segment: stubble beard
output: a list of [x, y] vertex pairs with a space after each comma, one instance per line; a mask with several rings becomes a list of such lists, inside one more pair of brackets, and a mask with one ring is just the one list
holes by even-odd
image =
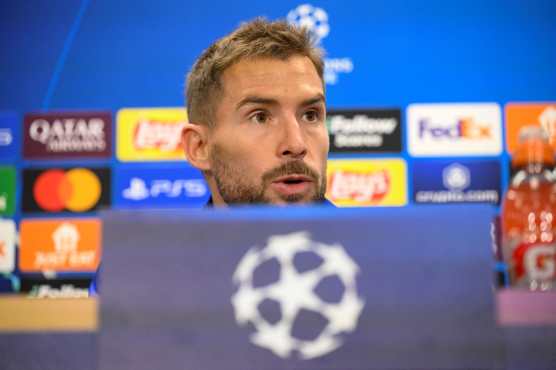
[[[270, 204], [274, 201], [265, 193], [274, 179], [280, 176], [295, 174], [304, 175], [312, 179], [313, 188], [311, 192], [311, 196], [302, 203], [321, 202], [325, 199], [326, 187], [326, 182], [315, 170], [311, 168], [301, 160], [290, 161], [283, 164], [264, 173], [258, 184], [247, 178], [246, 172], [242, 171], [241, 164], [237, 165], [226, 160], [220, 148], [215, 146], [210, 158], [211, 164], [211, 170], [207, 174], [214, 179], [217, 188], [222, 198], [226, 204]], [[287, 203], [298, 203], [304, 200], [307, 195], [306, 193], [283, 195], [278, 194], [279, 199]], [[322, 174], [326, 173], [326, 168], [322, 168]]]

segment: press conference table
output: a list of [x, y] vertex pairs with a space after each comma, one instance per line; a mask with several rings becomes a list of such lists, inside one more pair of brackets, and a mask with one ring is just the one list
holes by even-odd
[[94, 298], [64, 299], [52, 299], [30, 298], [18, 295], [0, 297], [0, 333], [6, 333], [10, 332], [19, 333], [58, 332], [93, 332], [97, 331], [99, 322], [98, 313], [99, 300], [95, 297]]
[[[1, 370], [44, 369], [70, 370], [79, 369], [100, 370], [99, 359], [99, 333], [102, 329], [99, 318], [99, 298], [59, 299], [38, 299], [19, 296], [6, 296], [0, 298], [0, 366]], [[544, 293], [535, 293], [508, 289], [496, 292], [497, 312], [498, 324], [504, 332], [507, 350], [506, 369], [554, 369], [556, 364], [556, 292]]]

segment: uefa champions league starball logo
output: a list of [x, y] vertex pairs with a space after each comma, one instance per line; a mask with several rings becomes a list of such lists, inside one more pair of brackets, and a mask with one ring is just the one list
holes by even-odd
[[315, 7], [309, 4], [302, 4], [289, 12], [287, 16], [287, 21], [299, 27], [306, 28], [312, 33], [318, 42], [329, 34], [330, 29], [328, 22], [328, 14], [321, 8]]
[[[289, 11], [287, 15], [287, 21], [292, 24], [298, 27], [305, 28], [312, 34], [317, 44], [321, 44], [322, 40], [329, 35], [331, 29], [329, 23], [329, 15], [323, 8], [317, 7], [310, 4], [302, 4]], [[334, 85], [338, 83], [340, 75], [352, 73], [354, 69], [354, 61], [349, 57], [336, 58], [328, 57], [324, 59], [324, 72], [323, 77], [326, 84]]]
[[[312, 359], [326, 354], [341, 346], [343, 342], [341, 335], [355, 330], [358, 320], [364, 306], [364, 301], [357, 295], [356, 278], [359, 268], [339, 244], [328, 245], [312, 240], [306, 231], [288, 234], [271, 236], [264, 248], [251, 247], [240, 261], [233, 276], [233, 280], [238, 288], [232, 299], [236, 320], [239, 325], [244, 326], [251, 324], [254, 330], [250, 337], [251, 343], [269, 350], [281, 358], [291, 358], [297, 352], [300, 359]], [[316, 312], [326, 319], [326, 325], [313, 340], [301, 339], [292, 334], [293, 325], [301, 310]], [[334, 303], [323, 300], [315, 290], [318, 284], [327, 277], [337, 277], [343, 286], [343, 292], [339, 301]], [[264, 286], [254, 286], [253, 276], [256, 268], [273, 259], [279, 263], [279, 275], [277, 280]], [[299, 253], [313, 253], [322, 261], [317, 267], [304, 271], [298, 271], [293, 260]], [[279, 304], [281, 313], [280, 318], [271, 322], [262, 315], [259, 306], [264, 300], [271, 300]]]

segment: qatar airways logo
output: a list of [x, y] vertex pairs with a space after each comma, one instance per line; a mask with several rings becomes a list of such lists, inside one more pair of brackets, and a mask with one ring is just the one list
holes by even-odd
[[111, 114], [107, 112], [77, 112], [73, 113], [57, 113], [29, 114], [25, 116], [24, 123], [25, 128], [24, 147], [24, 155], [28, 158], [53, 157], [73, 157], [77, 156], [96, 157], [106, 157], [110, 155], [111, 147]]
[[134, 134], [134, 145], [136, 149], [144, 150], [149, 149], [156, 149], [170, 152], [180, 149], [181, 132], [186, 123], [181, 122], [141, 119], [137, 124]]
[[378, 203], [386, 196], [390, 189], [390, 176], [386, 170], [380, 170], [382, 171], [362, 173], [361, 172], [339, 171], [334, 172], [330, 177], [329, 182], [329, 198], [333, 201], [343, 201], [348, 200], [360, 203]]
[[[69, 147], [97, 148], [99, 150], [104, 150], [106, 143], [104, 142], [105, 134], [104, 129], [105, 123], [102, 119], [93, 119], [88, 120], [67, 118], [69, 119], [55, 120], [52, 123], [44, 119], [37, 119], [32, 122], [29, 129], [29, 134], [32, 139], [46, 145], [48, 150], [65, 150]], [[87, 146], [85, 143], [91, 143]]]
[[407, 113], [409, 153], [415, 156], [466, 156], [499, 155], [502, 150], [502, 131], [501, 110], [498, 104], [484, 103], [476, 104], [413, 104], [408, 107]]

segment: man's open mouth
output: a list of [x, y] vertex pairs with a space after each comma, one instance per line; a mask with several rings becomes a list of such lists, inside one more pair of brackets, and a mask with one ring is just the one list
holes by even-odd
[[296, 194], [303, 194], [309, 192], [313, 185], [314, 181], [311, 177], [304, 175], [288, 175], [284, 176], [281, 176], [273, 180], [271, 184], [275, 191], [285, 196], [290, 196]]
[[313, 182], [313, 179], [307, 176], [303, 175], [286, 175], [288, 176], [283, 176], [279, 177], [272, 182], [277, 183], [282, 183], [290, 185], [299, 184], [305, 182]]

